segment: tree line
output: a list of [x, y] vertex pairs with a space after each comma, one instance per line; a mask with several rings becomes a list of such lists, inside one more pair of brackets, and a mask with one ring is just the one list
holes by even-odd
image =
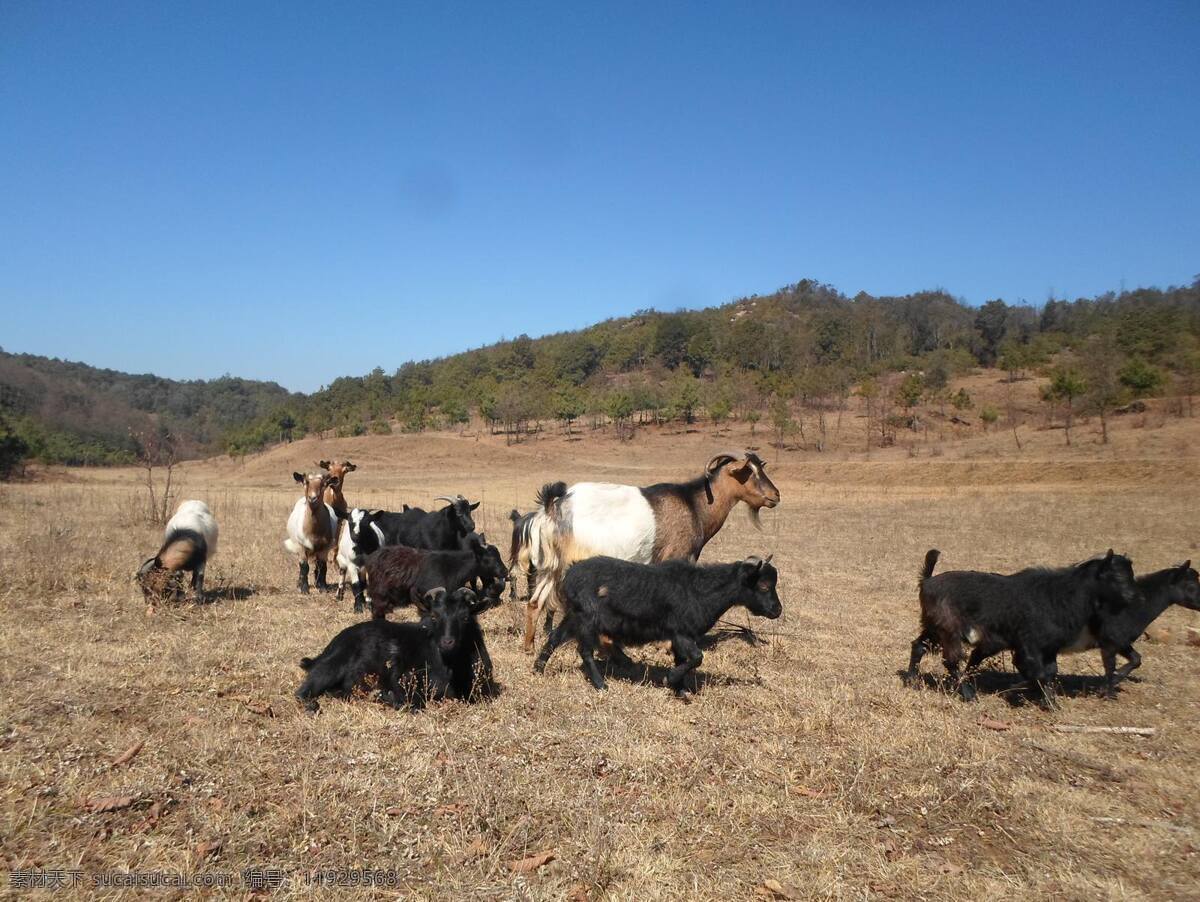
[[[1073, 300], [1053, 299], [1038, 307], [995, 299], [974, 308], [941, 291], [878, 297], [863, 293], [850, 297], [825, 284], [806, 279], [772, 293], [698, 311], [643, 311], [578, 330], [534, 338], [525, 335], [443, 358], [405, 363], [390, 373], [379, 367], [365, 375], [341, 377], [311, 395], [293, 394], [275, 384], [231, 378], [186, 382], [123, 374], [58, 360], [0, 352], [0, 456], [74, 464], [127, 463], [146, 455], [140, 435], [169, 433], [181, 458], [221, 451], [241, 455], [314, 433], [353, 435], [465, 427], [474, 420], [514, 440], [551, 422], [568, 432], [605, 423], [628, 435], [638, 424], [734, 419], [773, 430], [779, 442], [802, 430], [805, 444], [821, 449], [852, 395], [865, 407], [873, 440], [886, 444], [913, 419], [912, 411], [921, 401], [958, 413], [972, 405], [970, 397], [948, 390], [952, 378], [979, 366], [1003, 368], [1014, 381], [1033, 371], [1049, 377], [1044, 400], [1067, 420], [1082, 412], [1107, 413], [1133, 399], [1174, 389], [1189, 412], [1200, 373], [1200, 278], [1187, 286], [1142, 289]], [[1001, 411], [985, 408], [976, 413], [985, 424], [999, 422]], [[813, 414], [806, 420], [792, 415], [798, 407]]]
[[[239, 455], [310, 433], [334, 432], [341, 436], [467, 426], [473, 417], [513, 438], [554, 421], [568, 432], [582, 425], [613, 424], [620, 432], [645, 422], [692, 422], [702, 414], [718, 424], [731, 417], [755, 425], [762, 421], [781, 435], [805, 427], [788, 414], [797, 405], [814, 411], [812, 444], [820, 448], [828, 422], [853, 394], [863, 399], [884, 443], [920, 400], [962, 410], [971, 400], [947, 391], [951, 378], [979, 366], [1004, 368], [1012, 379], [1053, 366], [1051, 402], [1077, 410], [1084, 401], [1107, 411], [1133, 397], [1154, 394], [1173, 384], [1191, 392], [1200, 369], [1200, 278], [1188, 286], [1130, 291], [1073, 300], [1049, 300], [1041, 308], [994, 299], [975, 309], [938, 290], [894, 297], [846, 296], [829, 286], [806, 279], [766, 296], [753, 296], [715, 308], [670, 313], [647, 310], [582, 329], [533, 339], [525, 335], [444, 358], [406, 363], [390, 374], [379, 367], [362, 377], [344, 377], [307, 397], [295, 397], [267, 415], [226, 433], [223, 448]], [[999, 411], [982, 410], [982, 419], [998, 421]]]

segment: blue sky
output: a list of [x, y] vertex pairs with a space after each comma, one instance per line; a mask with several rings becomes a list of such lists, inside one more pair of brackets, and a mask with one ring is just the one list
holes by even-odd
[[6, 309], [0, 347], [183, 379], [234, 373], [309, 391], [330, 380], [514, 336], [562, 330], [647, 307], [699, 307], [814, 277], [847, 292], [902, 293], [939, 286], [972, 303], [1089, 295], [1121, 287], [1190, 283], [1200, 266], [1200, 3], [427, 3], [62, 3], [7, 0], [0, 8], [0, 301]]

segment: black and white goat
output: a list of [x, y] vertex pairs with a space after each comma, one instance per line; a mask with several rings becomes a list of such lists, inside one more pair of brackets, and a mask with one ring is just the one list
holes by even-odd
[[712, 458], [698, 477], [683, 483], [661, 483], [645, 487], [585, 482], [568, 486], [562, 482], [544, 485], [537, 497], [538, 506], [530, 524], [531, 562], [537, 569], [537, 584], [526, 610], [525, 651], [532, 651], [537, 617], [547, 609], [557, 609], [557, 588], [568, 568], [577, 561], [601, 555], [642, 564], [677, 559], [696, 561], [707, 543], [719, 532], [736, 503], [745, 502], [756, 527], [760, 508], [774, 508], [780, 501], [780, 493], [766, 474], [766, 464], [754, 451], [746, 451], [741, 457], [725, 453]]
[[163, 543], [156, 555], [144, 561], [137, 573], [137, 579], [148, 601], [161, 596], [171, 575], [180, 571], [191, 571], [191, 591], [196, 600], [202, 597], [206, 563], [216, 553], [219, 530], [215, 518], [206, 504], [198, 500], [187, 500], [180, 505], [165, 527]]

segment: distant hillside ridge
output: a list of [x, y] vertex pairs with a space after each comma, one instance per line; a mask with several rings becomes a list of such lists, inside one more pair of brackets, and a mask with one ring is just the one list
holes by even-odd
[[[329, 431], [342, 436], [463, 427], [474, 418], [515, 437], [555, 420], [568, 432], [582, 418], [623, 428], [644, 420], [693, 422], [696, 417], [773, 422], [786, 432], [791, 408], [842, 409], [851, 393], [866, 392], [871, 410], [882, 411], [880, 435], [885, 442], [890, 413], [924, 400], [941, 404], [950, 378], [980, 366], [1006, 368], [1014, 379], [1031, 371], [1058, 373], [1053, 400], [1072, 408], [1091, 401], [1112, 407], [1126, 396], [1154, 394], [1174, 389], [1189, 391], [1200, 376], [1200, 276], [1190, 286], [1140, 289], [1071, 301], [1054, 299], [1039, 307], [994, 300], [973, 308], [940, 289], [901, 296], [846, 295], [823, 283], [805, 279], [766, 296], [752, 296], [713, 308], [669, 313], [647, 310], [580, 329], [536, 338], [525, 335], [440, 359], [405, 363], [389, 374], [381, 366], [362, 377], [345, 377], [226, 436], [224, 448], [235, 455], [257, 450], [284, 438]], [[1082, 372], [1096, 358], [1108, 362], [1108, 372]]]
[[211, 380], [171, 380], [148, 374], [134, 375], [59, 359], [0, 351], [0, 431], [17, 436], [25, 444], [27, 456], [46, 462], [81, 465], [129, 463], [141, 450], [138, 436], [167, 431], [172, 436], [180, 457], [195, 457], [219, 450], [224, 436], [234, 427], [242, 427], [298, 397], [277, 384], [225, 376]]
[[581, 419], [631, 430], [638, 422], [694, 422], [697, 417], [771, 425], [780, 436], [788, 431], [793, 410], [823, 411], [844, 410], [851, 395], [859, 397], [883, 442], [918, 402], [953, 406], [948, 383], [977, 367], [1000, 367], [1014, 379], [1033, 371], [1049, 379], [1047, 404], [1060, 405], [1064, 416], [1091, 410], [1102, 413], [1135, 398], [1174, 392], [1186, 396], [1188, 411], [1200, 377], [1200, 282], [1184, 286], [1146, 288], [1073, 300], [1052, 299], [1037, 307], [994, 299], [974, 308], [940, 289], [899, 296], [845, 295], [833, 287], [807, 278], [776, 291], [701, 310], [641, 311], [576, 330], [534, 338], [524, 335], [438, 359], [404, 362], [389, 373], [381, 365], [363, 376], [343, 376], [313, 394], [289, 393], [278, 384], [227, 377], [187, 382], [120, 373], [38, 356], [0, 353], [0, 443], [15, 435], [32, 458], [55, 464], [125, 463], [142, 451], [136, 436], [150, 429], [171, 432], [185, 457], [224, 451], [238, 456], [310, 434], [358, 435], [463, 428], [474, 420], [515, 438], [555, 421], [569, 433]]

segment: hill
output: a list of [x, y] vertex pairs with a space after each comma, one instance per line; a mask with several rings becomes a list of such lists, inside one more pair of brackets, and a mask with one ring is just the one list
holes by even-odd
[[70, 464], [106, 464], [131, 462], [139, 451], [139, 436], [163, 430], [171, 433], [181, 455], [192, 456], [214, 449], [227, 431], [266, 414], [294, 396], [274, 382], [260, 382], [226, 376], [212, 380], [175, 381], [148, 374], [134, 375], [58, 359], [0, 351], [0, 432], [6, 427], [27, 446], [29, 455], [43, 461]]
[[[1168, 394], [1182, 410], [1200, 385], [1200, 284], [1047, 302], [1041, 309], [994, 300], [974, 309], [941, 290], [898, 296], [845, 295], [829, 285], [805, 279], [769, 295], [748, 297], [718, 307], [669, 313], [647, 310], [574, 331], [533, 338], [525, 335], [436, 360], [403, 363], [389, 375], [381, 366], [366, 375], [341, 377], [311, 395], [291, 394], [278, 385], [231, 378], [190, 382], [130, 375], [47, 358], [0, 353], [0, 447], [14, 435], [31, 457], [50, 463], [120, 463], [143, 451], [132, 434], [170, 431], [183, 457], [226, 451], [237, 456], [310, 434], [343, 436], [483, 427], [517, 442], [556, 421], [569, 433], [581, 419], [593, 428], [610, 424], [628, 438], [637, 426], [691, 425], [703, 417], [715, 425], [765, 423], [782, 443], [794, 434], [822, 449], [834, 442], [826, 427], [857, 396], [868, 425], [865, 442], [888, 447], [902, 428], [917, 428], [922, 405], [947, 420], [972, 407], [986, 424], [1028, 416], [1006, 393], [1002, 404], [980, 404], [958, 388], [973, 371], [999, 368], [1011, 384], [1030, 374], [1040, 374], [1048, 411], [1068, 422], [1081, 410], [1102, 415], [1134, 399]], [[805, 433], [806, 417], [816, 434]]]

